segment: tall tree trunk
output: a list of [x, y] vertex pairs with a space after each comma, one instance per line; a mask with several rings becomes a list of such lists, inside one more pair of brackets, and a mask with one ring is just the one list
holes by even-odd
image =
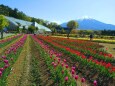
[[3, 30], [1, 30], [1, 39], [3, 39]]
[[71, 30], [68, 30], [67, 37], [69, 40], [69, 37]]

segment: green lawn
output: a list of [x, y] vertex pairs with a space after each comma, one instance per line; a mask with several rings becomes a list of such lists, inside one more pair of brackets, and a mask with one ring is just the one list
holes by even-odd
[[104, 46], [104, 50], [105, 49], [107, 48], [108, 50], [107, 51], [113, 55], [114, 55], [114, 59], [115, 57], [115, 44], [102, 43], [99, 43], [99, 44]]

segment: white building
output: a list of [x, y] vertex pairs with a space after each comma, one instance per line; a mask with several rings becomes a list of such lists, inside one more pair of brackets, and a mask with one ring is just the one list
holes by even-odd
[[16, 30], [19, 25], [19, 28], [21, 28], [25, 27], [25, 29], [29, 29], [27, 28], [32, 25], [38, 28], [38, 31], [36, 32], [40, 33], [44, 33], [44, 31], [50, 33], [51, 33], [51, 30], [48, 28], [44, 26], [39, 24], [36, 22], [30, 22], [18, 19], [11, 17], [5, 16], [8, 21], [9, 21], [9, 26], [7, 27], [11, 30]]

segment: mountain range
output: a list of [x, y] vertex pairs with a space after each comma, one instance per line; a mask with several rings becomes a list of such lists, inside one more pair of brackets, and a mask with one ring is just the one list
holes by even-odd
[[[103, 23], [103, 22], [96, 20], [92, 18], [81, 18], [83, 19], [78, 19], [74, 21], [78, 22], [79, 26], [78, 29], [83, 30], [115, 30], [115, 25]], [[67, 28], [67, 22], [65, 22], [61, 24], [62, 27]]]

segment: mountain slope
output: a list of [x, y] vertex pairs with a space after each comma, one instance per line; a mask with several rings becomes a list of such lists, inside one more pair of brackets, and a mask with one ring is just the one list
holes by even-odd
[[[79, 28], [77, 29], [88, 30], [105, 30], [103, 29], [110, 30], [115, 30], [115, 25], [109, 24], [104, 23], [91, 18], [86, 18], [82, 19], [74, 20], [77, 21], [79, 25]], [[67, 27], [67, 22], [63, 23], [60, 25], [63, 27]]]

